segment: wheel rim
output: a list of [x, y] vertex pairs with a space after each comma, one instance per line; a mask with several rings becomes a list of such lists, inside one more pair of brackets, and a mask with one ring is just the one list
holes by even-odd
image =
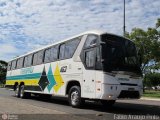
[[24, 87], [22, 85], [20, 95], [21, 99], [24, 95]]
[[19, 88], [17, 87], [15, 91], [15, 96], [19, 96], [18, 95]]
[[73, 91], [71, 94], [71, 101], [72, 105], [76, 105], [79, 101], [79, 96], [78, 91]]

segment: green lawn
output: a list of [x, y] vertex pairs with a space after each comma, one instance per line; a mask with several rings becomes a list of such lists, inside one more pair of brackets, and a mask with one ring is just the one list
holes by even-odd
[[160, 98], [160, 91], [149, 90], [145, 90], [144, 94], [143, 92], [143, 97], [157, 98]]

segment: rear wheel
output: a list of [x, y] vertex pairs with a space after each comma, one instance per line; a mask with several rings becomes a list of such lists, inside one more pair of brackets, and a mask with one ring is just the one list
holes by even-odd
[[72, 107], [80, 107], [82, 103], [81, 94], [80, 87], [78, 86], [74, 86], [70, 88], [68, 97], [69, 103]]
[[15, 96], [19, 98], [20, 96], [19, 85], [16, 85], [15, 88]]
[[105, 107], [112, 107], [114, 105], [115, 101], [116, 100], [101, 100], [102, 105]]
[[26, 92], [25, 93], [24, 88], [26, 86], [22, 85], [20, 87], [20, 98], [27, 98], [31, 97], [31, 93]]

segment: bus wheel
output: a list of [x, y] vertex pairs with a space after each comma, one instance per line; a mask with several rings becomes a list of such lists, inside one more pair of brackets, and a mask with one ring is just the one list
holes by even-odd
[[20, 98], [29, 98], [31, 95], [31, 93], [25, 92], [24, 89], [24, 85], [21, 85], [20, 90]]
[[68, 98], [69, 100], [69, 104], [73, 107], [80, 107], [81, 103], [81, 94], [80, 87], [78, 86], [74, 86], [70, 88]]
[[112, 107], [114, 105], [115, 101], [116, 100], [101, 100], [102, 105], [105, 107]]
[[20, 96], [19, 85], [15, 86], [15, 96], [19, 98]]

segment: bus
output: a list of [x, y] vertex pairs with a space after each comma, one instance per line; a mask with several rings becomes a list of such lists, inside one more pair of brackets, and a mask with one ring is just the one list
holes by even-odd
[[72, 107], [79, 107], [87, 100], [91, 100], [100, 101], [104, 105], [110, 106], [114, 104], [117, 99], [139, 99], [141, 96], [143, 91], [142, 78], [142, 73], [140, 67], [140, 63], [135, 44], [130, 40], [121, 36], [105, 32], [98, 30], [92, 30], [61, 41], [44, 47], [33, 51], [13, 59], [8, 62], [7, 74], [6, 79], [6, 87], [15, 91], [15, 96], [21, 98], [26, 98], [31, 96], [31, 94], [39, 95], [68, 97], [68, 101]]

